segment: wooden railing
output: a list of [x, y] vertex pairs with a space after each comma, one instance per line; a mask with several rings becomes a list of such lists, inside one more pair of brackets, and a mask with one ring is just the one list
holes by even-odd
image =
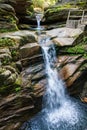
[[83, 25], [85, 25], [83, 26], [87, 25], [87, 10], [81, 10], [73, 9], [69, 11], [66, 23], [66, 27], [75, 28], [77, 28]]

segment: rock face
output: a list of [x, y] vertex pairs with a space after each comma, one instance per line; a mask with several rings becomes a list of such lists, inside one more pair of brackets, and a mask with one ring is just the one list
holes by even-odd
[[18, 20], [16, 16], [14, 8], [10, 5], [8, 4], [2, 3], [0, 0], [0, 32], [6, 32], [7, 30], [12, 31], [17, 30], [17, 28], [16, 24]]
[[[24, 122], [29, 119], [37, 113], [41, 109], [42, 105], [42, 98], [46, 88], [47, 82], [47, 78], [45, 70], [44, 62], [41, 48], [37, 41], [37, 37], [34, 32], [28, 31], [17, 31], [13, 33], [4, 33], [0, 35], [0, 60], [1, 58], [0, 67], [0, 112], [2, 113], [0, 116], [0, 130], [18, 130], [22, 124]], [[87, 75], [87, 57], [86, 59], [87, 51], [87, 39], [86, 41], [87, 32], [83, 33], [79, 31], [70, 29], [66, 35], [62, 35], [61, 39], [66, 38], [78, 38], [73, 40], [76, 42], [72, 42], [70, 45], [66, 43], [58, 44], [55, 38], [56, 34], [58, 39], [59, 38], [57, 34], [58, 33], [63, 34], [64, 30], [68, 30], [66, 28], [62, 28], [60, 29], [48, 31], [46, 32], [51, 38], [53, 42], [48, 42], [47, 45], [50, 45], [51, 43], [55, 45], [58, 57], [58, 61], [55, 65], [61, 77], [64, 81], [66, 85], [66, 88], [70, 95], [76, 96], [80, 97], [82, 101], [86, 102], [87, 100], [87, 79], [85, 75]]]
[[[11, 87], [14, 86], [15, 82], [16, 82], [16, 78], [18, 78], [18, 74], [15, 69], [16, 68], [14, 68], [10, 66], [6, 66], [4, 67], [0, 67], [0, 81], [3, 81], [1, 82], [0, 83], [0, 94], [3, 95], [3, 94], [7, 95], [10, 91], [11, 90], [14, 89]], [[9, 89], [10, 89], [10, 90], [9, 90]]]
[[69, 9], [59, 9], [61, 10], [57, 9], [59, 7], [55, 7], [52, 9], [47, 9], [45, 12], [45, 16], [44, 14], [46, 24], [47, 23], [60, 22], [64, 22], [65, 20], [65, 23], [68, 15]]
[[[69, 56], [65, 55], [67, 56], [59, 56], [59, 58], [58, 58], [60, 63], [62, 66], [60, 71], [59, 72], [61, 76], [65, 82], [67, 87], [68, 87], [69, 93], [72, 95], [77, 95], [82, 96], [82, 94], [85, 88], [86, 84], [87, 80], [86, 82], [86, 78], [85, 76], [87, 72], [87, 68], [86, 63], [87, 65], [87, 60], [79, 56]], [[85, 93], [87, 92], [86, 90]], [[84, 96], [86, 96], [85, 94]]]
[[7, 48], [0, 48], [0, 58], [1, 64], [5, 64], [3, 65], [10, 63], [12, 59], [10, 50]]
[[[26, 120], [26, 116], [24, 115], [31, 116], [29, 115], [28, 115], [28, 111], [30, 115], [31, 108], [32, 110], [34, 107], [33, 101], [30, 95], [28, 93], [27, 95], [24, 93], [20, 93], [22, 94], [12, 94], [2, 99], [1, 97], [0, 102], [0, 111], [2, 114], [0, 116], [0, 130], [18, 130], [18, 129], [22, 122], [23, 118], [25, 119], [23, 120]], [[26, 110], [26, 114], [25, 112]], [[22, 116], [21, 114], [22, 112]], [[3, 111], [4, 110], [6, 111]], [[32, 117], [32, 114], [31, 115]]]
[[[38, 58], [40, 57], [41, 51], [41, 46], [40, 48], [39, 44], [35, 43], [30, 43], [32, 44], [29, 43], [25, 45], [20, 48], [20, 55], [22, 59], [22, 65], [25, 66], [26, 66], [34, 62], [35, 62], [35, 57], [36, 57], [36, 61], [37, 60], [36, 62], [40, 62], [39, 61], [39, 59], [37, 59]], [[28, 60], [31, 59], [30, 61]], [[33, 60], [32, 61], [32, 59], [33, 59]], [[29, 62], [28, 63], [28, 61], [29, 61]]]
[[[25, 16], [30, 15], [31, 15], [31, 14], [33, 11], [33, 4], [31, 0], [26, 1], [28, 0], [15, 0], [15, 3], [11, 3], [11, 4], [14, 8], [17, 16], [19, 19], [19, 21], [22, 21]], [[32, 11], [32, 12], [31, 13], [31, 11]]]
[[30, 1], [24, 0], [11, 0], [13, 1], [9, 0], [0, 0], [0, 32], [14, 31], [18, 30], [18, 27], [17, 26], [20, 21], [23, 21], [23, 18], [26, 16], [30, 16], [32, 14], [33, 10], [33, 4], [31, 0]]
[[[30, 117], [34, 114], [41, 109], [41, 98], [43, 94], [44, 90], [44, 79], [43, 81], [36, 84], [34, 84], [34, 81], [37, 80], [41, 79], [41, 75], [43, 75], [43, 72], [40, 72], [40, 74], [36, 74], [43, 69], [40, 66], [35, 69], [35, 67], [33, 67], [29, 70], [29, 74], [27, 71], [27, 69], [26, 68], [23, 72], [22, 70], [23, 68], [21, 60], [25, 58], [30, 57], [32, 60], [32, 56], [37, 55], [41, 53], [41, 49], [39, 45], [36, 43], [37, 39], [34, 33], [29, 31], [16, 31], [18, 32], [10, 33], [4, 33], [0, 35], [0, 112], [2, 113], [0, 117], [0, 130], [18, 130], [18, 129], [21, 125], [21, 123], [28, 119]], [[26, 74], [27, 72], [28, 76], [27, 74], [28, 79], [30, 75], [31, 79], [33, 82], [31, 87], [30, 81], [29, 79], [27, 83]], [[28, 61], [31, 62], [31, 60]], [[26, 113], [29, 112], [29, 114]], [[35, 65], [35, 60], [34, 63]], [[33, 90], [34, 87], [34, 92]], [[30, 72], [31, 70], [31, 74]], [[42, 84], [43, 82], [43, 86]], [[39, 101], [39, 105], [38, 103]], [[22, 112], [22, 116], [21, 114]]]

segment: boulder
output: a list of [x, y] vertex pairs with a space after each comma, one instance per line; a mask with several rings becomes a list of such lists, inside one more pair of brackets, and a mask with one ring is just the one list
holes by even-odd
[[41, 52], [41, 46], [40, 48], [39, 44], [35, 43], [31, 43], [27, 44], [23, 46], [20, 48], [20, 52], [21, 58], [33, 57], [32, 56], [42, 53]]
[[[8, 40], [9, 39], [13, 41], [13, 44], [11, 45], [18, 47], [18, 49], [20, 45], [21, 46], [27, 43], [32, 43], [37, 41], [37, 38], [35, 34], [34, 33], [34, 32], [29, 31], [25, 30], [21, 30], [19, 31], [12, 32], [10, 33], [11, 32], [7, 33], [2, 33], [0, 36], [1, 39], [4, 39]], [[6, 39], [6, 38], [7, 38], [8, 39]], [[5, 45], [6, 47], [6, 44]]]
[[27, 43], [27, 44], [21, 47], [20, 48], [20, 53], [21, 61], [23, 66], [27, 66], [33, 64], [35, 64], [37, 61], [37, 63], [41, 61], [42, 58], [43, 60], [42, 55], [42, 51], [40, 45], [37, 43]]
[[56, 46], [70, 46], [76, 43], [80, 37], [83, 33], [83, 31], [82, 30], [78, 28], [76, 29], [63, 27], [61, 28], [52, 29], [49, 31], [47, 31], [47, 35], [53, 38], [53, 41]]

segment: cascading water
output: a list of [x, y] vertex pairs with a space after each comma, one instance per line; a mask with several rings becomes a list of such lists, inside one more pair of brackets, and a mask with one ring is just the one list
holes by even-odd
[[46, 92], [44, 96], [44, 107], [49, 110], [53, 110], [54, 108], [56, 109], [65, 102], [65, 92], [63, 86], [63, 82], [59, 79], [58, 78], [58, 74], [56, 68], [55, 69], [54, 65], [53, 61], [54, 63], [56, 59], [55, 56], [55, 50], [53, 46], [49, 47], [42, 46], [42, 47], [44, 54], [44, 58], [46, 67], [46, 71], [48, 78], [48, 84], [46, 90]]
[[[64, 116], [64, 119], [69, 122], [71, 123], [71, 122], [73, 123], [78, 121], [78, 115], [75, 107], [72, 102], [72, 107], [70, 107], [71, 105], [71, 103], [69, 99], [68, 98], [68, 97], [65, 92], [65, 87], [64, 83], [60, 78], [58, 74], [57, 70], [54, 63], [56, 63], [56, 56], [55, 49], [52, 42], [50, 40], [50, 45], [48, 46], [46, 45], [48, 41], [48, 38], [47, 41], [44, 37], [45, 40], [43, 41], [41, 40], [40, 44], [42, 48], [43, 52], [44, 59], [46, 70], [46, 71], [48, 82], [46, 89], [45, 95], [43, 97], [43, 105], [44, 103], [43, 107], [46, 114], [47, 112], [47, 118], [48, 116], [47, 120], [48, 122], [51, 121], [51, 123], [56, 122], [54, 123], [58, 123], [60, 117], [59, 117], [60, 115], [63, 120], [63, 117], [61, 116]], [[75, 119], [70, 118], [70, 116], [71, 116]], [[68, 113], [71, 113], [72, 111], [72, 114], [71, 115]], [[67, 108], [68, 106], [68, 110]], [[75, 114], [75, 118], [74, 116]], [[60, 113], [62, 114], [59, 114]], [[64, 114], [66, 115], [63, 115]]]
[[43, 13], [37, 13], [36, 16], [37, 24], [37, 28], [35, 29], [40, 30], [42, 30], [42, 28], [40, 24], [41, 21], [43, 17]]
[[55, 49], [53, 45], [53, 44], [50, 43], [50, 45], [47, 44], [49, 40], [49, 38], [41, 38], [39, 42], [41, 46], [42, 47], [45, 64], [46, 71], [48, 82], [48, 83], [46, 87], [46, 91], [43, 97], [43, 107], [42, 111], [29, 121], [25, 123], [21, 129], [22, 130], [87, 130], [87, 106], [73, 99], [70, 99], [65, 92], [65, 87], [63, 82], [60, 78], [58, 74], [57, 70], [55, 66], [56, 59], [55, 54]]

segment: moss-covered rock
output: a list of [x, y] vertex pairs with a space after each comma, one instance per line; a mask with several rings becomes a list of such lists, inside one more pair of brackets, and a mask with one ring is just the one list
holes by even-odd
[[[68, 14], [69, 10], [72, 9], [86, 9], [86, 7], [87, 3], [85, 2], [76, 2], [76, 4], [71, 2], [67, 2], [69, 3], [61, 4], [57, 4], [54, 6], [49, 7], [45, 9], [44, 18], [45, 18], [45, 22], [51, 23], [54, 22], [66, 22], [66, 21]], [[81, 14], [82, 16], [82, 12], [76, 12], [78, 11], [74, 12], [74, 14], [79, 15]]]
[[0, 94], [3, 95], [3, 94], [7, 95], [12, 91], [16, 89], [18, 87], [20, 86], [18, 85], [22, 85], [21, 84], [18, 79], [18, 74], [15, 68], [14, 68], [10, 66], [6, 66], [4, 67], [0, 67]]
[[73, 45], [66, 47], [61, 47], [63, 48], [59, 47], [61, 48], [60, 50], [58, 47], [59, 53], [64, 54], [65, 54], [69, 55], [67, 54], [72, 55], [80, 55], [84, 57], [85, 58], [87, 58], [87, 32], [83, 32], [85, 33], [80, 34], [78, 38], [74, 41]]
[[14, 8], [10, 5], [8, 4], [0, 3], [0, 32], [5, 32], [18, 30], [17, 25], [16, 25], [18, 21], [17, 17], [16, 16]]
[[9, 49], [5, 47], [6, 48], [0, 48], [0, 57], [1, 65], [6, 65], [11, 63], [12, 59], [11, 54]]

